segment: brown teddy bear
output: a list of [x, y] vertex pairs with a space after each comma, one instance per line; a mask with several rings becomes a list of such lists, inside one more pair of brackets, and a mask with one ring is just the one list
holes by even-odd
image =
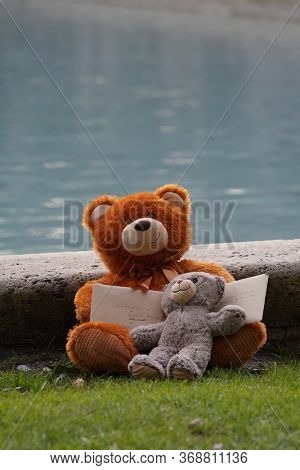
[[[93, 200], [84, 210], [83, 222], [92, 234], [94, 248], [108, 269], [108, 273], [99, 279], [88, 282], [80, 288], [75, 297], [76, 315], [80, 323], [70, 331], [67, 343], [67, 353], [74, 364], [82, 370], [91, 371], [126, 373], [130, 361], [138, 352], [128, 329], [118, 324], [103, 322], [90, 322], [90, 313], [93, 284], [98, 283], [110, 285], [162, 291], [165, 285], [177, 275], [194, 271], [205, 272], [223, 277], [227, 283], [234, 280], [231, 274], [222, 267], [214, 263], [204, 262], [182, 258], [189, 248], [191, 241], [191, 228], [189, 220], [190, 208], [190, 200], [187, 190], [175, 184], [168, 184], [152, 192], [137, 193], [120, 198], [108, 195], [101, 196]], [[260, 322], [244, 326], [236, 333], [230, 336], [214, 338], [210, 366], [239, 367], [249, 361], [266, 340], [266, 326]]]

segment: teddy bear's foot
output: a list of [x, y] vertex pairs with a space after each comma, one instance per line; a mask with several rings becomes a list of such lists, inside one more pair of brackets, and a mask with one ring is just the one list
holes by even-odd
[[139, 378], [143, 378], [152, 379], [160, 377], [160, 374], [158, 370], [152, 367], [151, 367], [144, 365], [133, 365], [130, 372], [134, 377]]
[[148, 379], [161, 377], [165, 377], [165, 371], [161, 364], [152, 358], [146, 355], [136, 355], [129, 364], [128, 367], [129, 372], [136, 378], [146, 378]]
[[249, 324], [242, 327], [238, 332], [233, 335], [223, 337], [222, 335], [214, 338], [212, 353], [210, 363], [210, 367], [222, 367], [227, 368], [234, 367], [239, 368], [251, 360], [259, 349], [265, 344], [267, 337], [266, 328], [264, 324], [260, 322]]
[[205, 368], [199, 368], [197, 364], [189, 357], [181, 354], [177, 354], [171, 358], [168, 364], [167, 369], [167, 376], [171, 378], [180, 379], [185, 379], [192, 380], [200, 377], [205, 373]]
[[132, 342], [127, 329], [119, 325], [101, 322], [88, 322], [79, 325], [70, 331], [66, 348], [69, 356], [72, 361], [79, 369], [87, 371], [122, 373], [128, 373], [128, 364], [133, 357], [138, 353]]
[[179, 368], [174, 367], [171, 372], [172, 373], [171, 377], [178, 380], [194, 380], [195, 378], [194, 374], [193, 374], [189, 371], [185, 369]]

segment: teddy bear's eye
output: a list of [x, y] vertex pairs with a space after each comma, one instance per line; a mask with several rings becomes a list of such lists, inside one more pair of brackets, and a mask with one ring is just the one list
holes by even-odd
[[193, 278], [192, 281], [195, 285], [198, 281], [198, 279], [197, 278]]
[[156, 219], [156, 216], [152, 213], [148, 213], [147, 216], [149, 218]]

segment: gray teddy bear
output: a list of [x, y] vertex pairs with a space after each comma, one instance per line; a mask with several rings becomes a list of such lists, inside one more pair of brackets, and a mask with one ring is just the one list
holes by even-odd
[[218, 306], [223, 296], [225, 288], [225, 280], [221, 277], [199, 272], [192, 272], [175, 277], [167, 286], [162, 299], [162, 309], [167, 319], [163, 322], [134, 328], [131, 332], [132, 339], [140, 352], [151, 352], [147, 354], [139, 354], [134, 357], [129, 364], [128, 369], [133, 376], [151, 378], [168, 376], [179, 379], [192, 379], [201, 377], [204, 373], [210, 360], [213, 341], [213, 336], [228, 335], [234, 334], [244, 323], [246, 315], [243, 309], [234, 305], [228, 305], [217, 311]]

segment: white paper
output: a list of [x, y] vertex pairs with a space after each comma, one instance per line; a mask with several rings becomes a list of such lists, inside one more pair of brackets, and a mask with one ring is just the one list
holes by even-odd
[[[164, 320], [165, 318], [161, 308], [161, 301], [163, 293], [150, 290], [146, 292], [129, 288], [103, 285], [99, 283], [93, 286], [93, 290], [91, 312], [91, 321], [104, 321], [123, 325], [131, 329], [140, 325], [146, 325], [156, 323]], [[266, 293], [268, 281], [268, 276], [264, 274], [226, 284], [224, 296], [219, 309], [226, 305], [238, 305], [244, 309], [247, 315], [246, 323], [252, 323], [262, 320]]]
[[247, 317], [245, 323], [247, 324], [262, 321], [268, 281], [268, 276], [264, 274], [256, 276], [236, 281], [226, 284], [224, 296], [219, 307], [220, 309], [226, 305], [237, 305], [245, 310]]
[[91, 321], [104, 321], [114, 323], [118, 323], [125, 326], [130, 329], [140, 325], [146, 325], [164, 321], [165, 317], [161, 309], [162, 292], [152, 291], [144, 292], [141, 290], [123, 287], [109, 286], [99, 284], [95, 284], [93, 288], [91, 312]]

